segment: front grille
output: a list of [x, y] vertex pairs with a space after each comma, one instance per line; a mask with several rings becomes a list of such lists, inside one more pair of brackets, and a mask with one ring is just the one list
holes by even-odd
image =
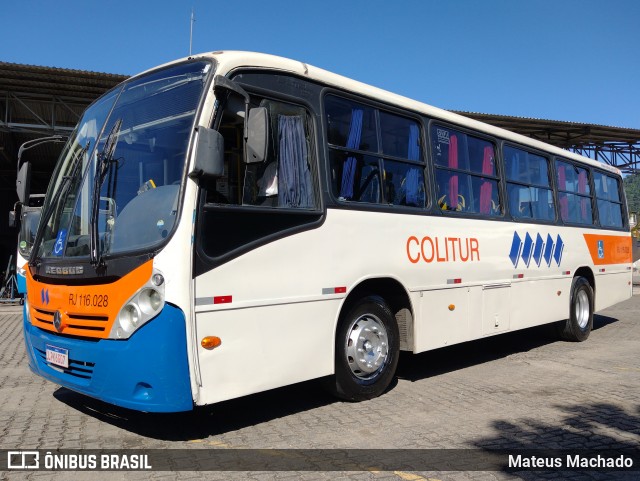
[[53, 327], [53, 316], [54, 312], [38, 308], [34, 308], [35, 313], [34, 315], [34, 319], [42, 323], [47, 324]]
[[89, 381], [94, 373], [95, 363], [69, 358], [69, 367], [65, 368], [58, 366], [49, 364], [46, 360], [46, 351], [36, 348], [36, 349], [43, 363], [53, 368], [61, 371], [71, 376]]
[[[91, 336], [97, 333], [103, 333], [107, 330], [108, 316], [100, 315], [74, 314], [67, 314], [66, 319], [64, 333], [72, 329], [74, 330], [68, 334], [83, 335]], [[54, 311], [40, 308], [34, 308], [34, 320], [42, 324], [40, 327], [49, 330], [55, 331], [53, 324]]]

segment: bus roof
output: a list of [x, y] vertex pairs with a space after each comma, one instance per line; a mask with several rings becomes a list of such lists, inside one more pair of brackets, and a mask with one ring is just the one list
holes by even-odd
[[[205, 58], [214, 59], [218, 65], [217, 70], [219, 74], [226, 75], [230, 72], [241, 67], [271, 69], [291, 73], [330, 86], [357, 94], [431, 117], [472, 129], [548, 152], [551, 154], [579, 161], [621, 175], [620, 170], [614, 167], [517, 133], [485, 123], [390, 92], [331, 72], [302, 62], [268, 54], [242, 51], [216, 51], [193, 55], [188, 59]], [[186, 57], [161, 66], [166, 66], [186, 60]]]

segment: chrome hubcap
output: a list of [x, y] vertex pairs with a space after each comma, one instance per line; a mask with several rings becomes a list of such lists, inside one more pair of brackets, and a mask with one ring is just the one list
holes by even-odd
[[577, 294], [576, 298], [575, 307], [575, 317], [577, 321], [580, 328], [583, 329], [587, 326], [589, 320], [590, 314], [590, 309], [589, 298], [584, 290], [580, 290]]
[[388, 339], [386, 330], [382, 322], [375, 316], [371, 314], [365, 314], [356, 319], [351, 325], [347, 333], [346, 344], [347, 361], [352, 373], [357, 377], [361, 379], [370, 379], [376, 376], [383, 369], [389, 354]]

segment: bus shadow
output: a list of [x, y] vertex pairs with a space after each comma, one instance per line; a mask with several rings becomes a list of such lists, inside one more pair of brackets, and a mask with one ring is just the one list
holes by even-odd
[[[555, 325], [550, 324], [525, 329], [441, 348], [418, 354], [413, 354], [406, 352], [401, 352], [397, 375], [401, 380], [416, 381], [430, 377], [440, 375], [503, 358], [514, 354], [526, 352], [554, 342], [566, 342], [559, 338]], [[596, 314], [594, 317], [593, 332], [618, 321], [618, 319]]]
[[[589, 404], [565, 404], [551, 406], [560, 413], [557, 422], [547, 423], [533, 417], [516, 421], [496, 420], [492, 423], [495, 431], [495, 435], [479, 439], [474, 443], [475, 447], [489, 452], [496, 451], [520, 454], [524, 457], [560, 457], [563, 462], [563, 466], [567, 466], [566, 455], [593, 456], [597, 454], [614, 457], [621, 452], [636, 455], [638, 451], [637, 437], [640, 433], [640, 404], [634, 407], [635, 412], [630, 412], [610, 403], [597, 402]], [[521, 471], [510, 469], [509, 474], [515, 478], [526, 480], [553, 479], [638, 479], [638, 471], [599, 472], [591, 470], [587, 473], [578, 470], [566, 471], [556, 468], [547, 469], [527, 470], [523, 467]]]
[[193, 411], [178, 413], [145, 413], [115, 406], [61, 387], [56, 390], [53, 395], [57, 400], [82, 413], [127, 431], [153, 439], [168, 441], [185, 441], [201, 439], [233, 431], [324, 406], [336, 402], [335, 398], [325, 391], [318, 380], [301, 383], [218, 403], [210, 406], [196, 407]]
[[[196, 408], [192, 411], [181, 413], [144, 413], [112, 405], [64, 388], [58, 388], [53, 395], [57, 400], [82, 413], [127, 431], [153, 439], [168, 441], [184, 441], [202, 439], [322, 407], [338, 401], [324, 389], [320, 380], [312, 380], [203, 407]], [[560, 342], [552, 326], [541, 326], [418, 354], [401, 353], [397, 378], [413, 381], [443, 374], [529, 350], [555, 342]], [[594, 331], [617, 321], [613, 318], [596, 315], [594, 319]], [[394, 380], [388, 390], [394, 389], [398, 380]]]

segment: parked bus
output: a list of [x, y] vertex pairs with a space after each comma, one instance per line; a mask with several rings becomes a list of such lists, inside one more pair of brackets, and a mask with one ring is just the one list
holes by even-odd
[[15, 224], [19, 228], [18, 235], [18, 247], [16, 255], [16, 274], [18, 290], [20, 294], [24, 295], [26, 291], [26, 267], [36, 235], [38, 225], [40, 218], [42, 205], [44, 200], [44, 194], [30, 194], [28, 203], [22, 206], [20, 210], [20, 220]]
[[24, 295], [26, 291], [26, 265], [34, 242], [40, 216], [40, 211], [44, 201], [44, 193], [34, 194], [30, 192], [31, 176], [31, 162], [23, 160], [23, 155], [27, 151], [49, 143], [63, 143], [68, 139], [60, 135], [41, 137], [24, 142], [18, 150], [17, 163], [17, 175], [16, 184], [18, 200], [9, 214], [9, 227], [18, 227], [18, 246], [16, 256], [15, 268], [17, 284], [17, 290], [19, 294]]
[[631, 297], [631, 242], [626, 204], [619, 170], [573, 153], [366, 85], [296, 61], [260, 54], [224, 51], [194, 56], [134, 76], [99, 98], [87, 109], [63, 150], [49, 186], [26, 275], [28, 297], [24, 325], [30, 367], [36, 373], [67, 388], [126, 408], [154, 412], [180, 411], [315, 378], [324, 378], [338, 397], [356, 402], [384, 393], [395, 373], [400, 350], [416, 353], [547, 323], [556, 323], [563, 339], [585, 341], [592, 328], [594, 312]]

